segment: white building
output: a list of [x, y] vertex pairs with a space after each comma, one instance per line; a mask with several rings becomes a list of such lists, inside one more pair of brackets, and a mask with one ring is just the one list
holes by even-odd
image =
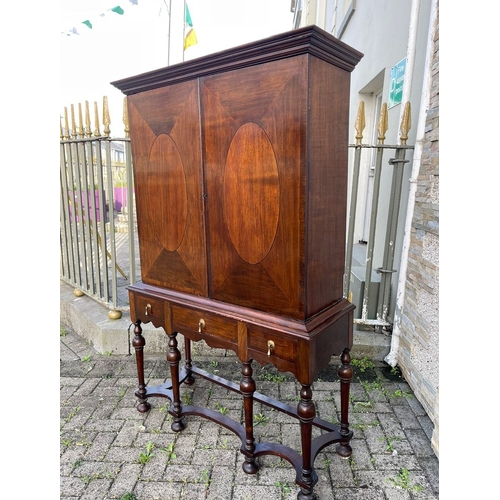
[[[392, 365], [398, 365], [434, 424], [433, 447], [438, 454], [439, 362], [438, 348], [439, 204], [438, 132], [439, 104], [439, 39], [438, 0], [291, 0], [295, 28], [314, 23], [365, 55], [351, 75], [350, 145], [355, 143], [355, 126], [359, 102], [364, 101], [366, 122], [362, 143], [377, 144], [377, 127], [382, 103], [388, 103], [388, 127], [385, 144], [398, 144], [400, 140], [400, 125], [405, 102], [411, 104], [411, 126], [406, 144], [416, 146], [406, 154], [407, 162], [404, 167], [396, 236], [393, 249], [394, 257], [388, 318], [392, 324], [391, 352], [385, 359]], [[367, 150], [362, 156], [360, 170], [354, 236], [354, 243], [368, 241], [374, 168], [373, 156]], [[392, 167], [387, 163], [393, 152], [387, 150], [382, 164], [380, 190], [372, 264], [374, 270], [381, 266], [384, 251], [392, 178]], [[364, 256], [359, 245], [353, 256]]]

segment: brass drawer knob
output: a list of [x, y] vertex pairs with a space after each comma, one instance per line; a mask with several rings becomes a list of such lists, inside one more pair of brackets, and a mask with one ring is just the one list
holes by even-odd
[[148, 303], [146, 306], [145, 311], [145, 316], [148, 316], [151, 309], [151, 304]]
[[270, 339], [267, 343], [268, 350], [267, 353], [268, 356], [271, 356], [271, 352], [275, 347], [275, 343], [271, 340]]
[[206, 323], [204, 319], [200, 319], [198, 325], [198, 333], [203, 333], [202, 330], [202, 328], [204, 328]]

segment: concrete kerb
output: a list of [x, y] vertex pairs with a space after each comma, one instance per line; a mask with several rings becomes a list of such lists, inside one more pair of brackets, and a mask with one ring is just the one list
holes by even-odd
[[[101, 354], [127, 355], [133, 353], [132, 340], [134, 335], [129, 313], [123, 311], [122, 318], [115, 320], [108, 319], [108, 309], [91, 298], [85, 295], [77, 298], [73, 293], [73, 287], [61, 280], [60, 307], [60, 318], [62, 323], [66, 325], [86, 341]], [[152, 324], [144, 324], [143, 329], [147, 334], [147, 344], [144, 352], [159, 353], [166, 352], [167, 340], [164, 332], [160, 329], [155, 328]]]

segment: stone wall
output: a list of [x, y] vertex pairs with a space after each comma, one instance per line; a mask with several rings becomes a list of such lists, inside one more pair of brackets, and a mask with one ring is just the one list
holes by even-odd
[[439, 135], [439, 18], [435, 25], [434, 48], [431, 76], [432, 80], [429, 107], [426, 122], [425, 136], [418, 179], [412, 225], [404, 304], [402, 309], [400, 347], [398, 363], [405, 377], [434, 424], [432, 443], [434, 450], [438, 456], [439, 402], [439, 324], [438, 320], [439, 304]]

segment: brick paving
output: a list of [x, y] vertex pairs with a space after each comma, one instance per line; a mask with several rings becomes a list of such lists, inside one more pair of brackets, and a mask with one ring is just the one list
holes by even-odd
[[[243, 456], [239, 450], [241, 443], [231, 431], [201, 417], [186, 416], [187, 428], [179, 433], [172, 432], [168, 398], [150, 398], [151, 410], [143, 415], [136, 410], [137, 373], [134, 356], [108, 356], [99, 354], [83, 339], [61, 324], [60, 349], [60, 498], [64, 500], [93, 500], [108, 499], [131, 500], [197, 500], [255, 500], [296, 500], [299, 487], [295, 484], [292, 466], [278, 457], [266, 456], [259, 458], [260, 470], [255, 476], [246, 475], [242, 470]], [[427, 500], [439, 498], [439, 463], [430, 445], [432, 429], [431, 421], [405, 381], [381, 364], [366, 368], [355, 366], [355, 375], [351, 386], [350, 425], [354, 432], [352, 456], [346, 460], [336, 455], [333, 444], [318, 453], [315, 463], [318, 479], [315, 489], [318, 500]], [[182, 403], [205, 406], [219, 411], [240, 422], [243, 415], [241, 396], [197, 377], [195, 385], [181, 388]], [[282, 442], [300, 452], [300, 437], [298, 420], [256, 403], [254, 409], [256, 441]], [[254, 362], [254, 375], [258, 391], [290, 405], [296, 405], [300, 387], [289, 374], [278, 373], [272, 366], [261, 367]], [[318, 417], [338, 423], [340, 407], [340, 389], [336, 373], [336, 366], [332, 364], [320, 374], [312, 388]], [[236, 357], [201, 357], [193, 361], [206, 370], [239, 383], [241, 369]], [[148, 385], [160, 384], [168, 377], [169, 367], [163, 356], [146, 355], [145, 370]], [[314, 429], [313, 437], [322, 431]]]

